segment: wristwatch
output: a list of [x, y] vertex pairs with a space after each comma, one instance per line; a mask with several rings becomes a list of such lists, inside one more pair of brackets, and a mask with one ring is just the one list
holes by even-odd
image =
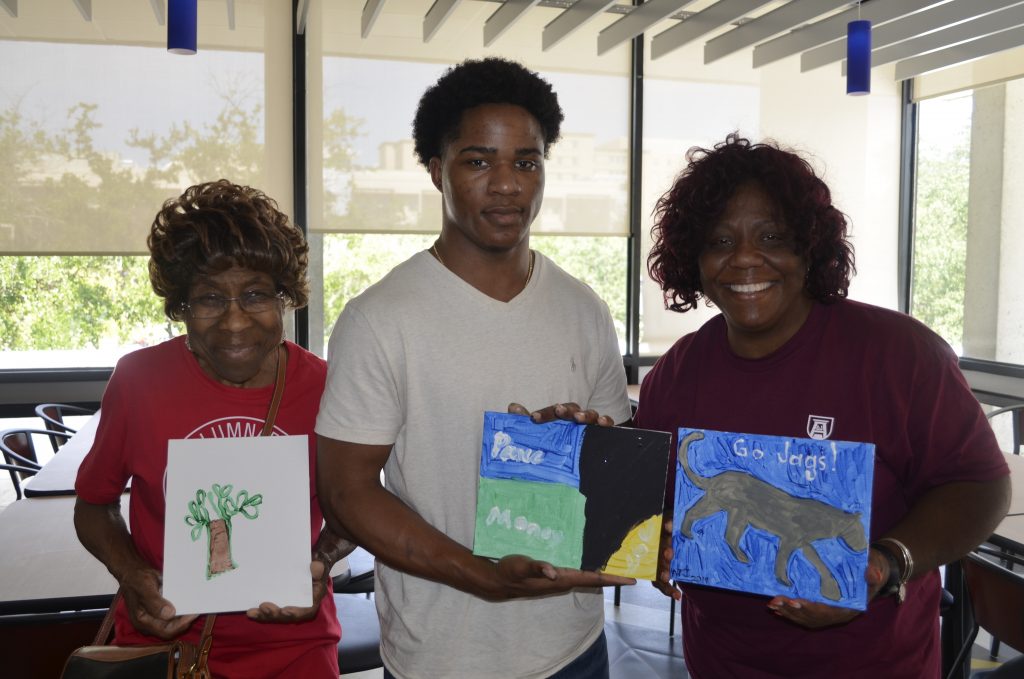
[[901, 542], [893, 538], [883, 538], [871, 544], [871, 548], [875, 549], [885, 557], [889, 564], [888, 578], [878, 592], [878, 596], [885, 596], [896, 595], [897, 604], [902, 604], [906, 597], [906, 583], [913, 571], [913, 560], [908, 548]]

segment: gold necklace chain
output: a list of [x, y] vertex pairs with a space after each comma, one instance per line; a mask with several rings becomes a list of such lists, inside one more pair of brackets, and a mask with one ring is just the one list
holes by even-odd
[[[531, 279], [534, 267], [535, 254], [531, 249], [527, 275], [524, 284], [524, 289]], [[431, 247], [429, 251], [438, 261], [443, 266], [447, 267], [443, 259], [440, 255], [436, 247], [436, 241]]]

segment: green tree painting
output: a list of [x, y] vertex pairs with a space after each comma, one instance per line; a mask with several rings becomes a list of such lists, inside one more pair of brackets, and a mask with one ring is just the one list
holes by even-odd
[[[207, 537], [207, 558], [206, 575], [207, 579], [238, 568], [231, 554], [232, 520], [239, 515], [250, 520], [258, 518], [263, 499], [261, 494], [250, 495], [247, 490], [240, 490], [234, 498], [231, 497], [233, 486], [229, 484], [224, 486], [212, 484], [210, 494], [200, 488], [196, 492], [195, 500], [188, 503], [189, 514], [185, 516], [185, 524], [191, 528], [191, 538], [194, 543], [205, 533]], [[213, 510], [217, 518], [212, 518], [207, 505]]]

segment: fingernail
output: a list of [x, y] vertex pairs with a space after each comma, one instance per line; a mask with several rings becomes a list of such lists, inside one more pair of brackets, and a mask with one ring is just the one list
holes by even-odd
[[794, 601], [792, 601], [788, 603], [790, 607], [796, 609], [801, 609], [802, 605], [798, 602]]
[[539, 412], [534, 412], [530, 414], [531, 419], [535, 421], [540, 421], [541, 416]]

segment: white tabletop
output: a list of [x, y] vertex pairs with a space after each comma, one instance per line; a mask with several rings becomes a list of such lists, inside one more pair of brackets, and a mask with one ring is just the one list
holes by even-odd
[[58, 451], [42, 468], [39, 472], [25, 481], [23, 485], [25, 498], [55, 495], [74, 495], [74, 486], [79, 466], [92, 447], [100, 418], [99, 410], [83, 424], [75, 434], [60, 447]]
[[[117, 588], [117, 583], [102, 564], [87, 551], [78, 540], [73, 521], [74, 497], [44, 497], [13, 502], [0, 512], [0, 586], [0, 614], [5, 615], [81, 610], [106, 607]], [[128, 522], [128, 497], [123, 495], [121, 506], [123, 516]]]
[[1024, 555], [1024, 515], [1012, 515], [1006, 517], [997, 527], [990, 541], [996, 544], [1020, 555]]
[[1008, 511], [1008, 515], [1019, 515], [1024, 514], [1024, 456], [1020, 455], [1015, 455], [1007, 453], [1006, 456], [1007, 462], [1010, 468], [1011, 476], [1012, 494], [1010, 507]]

